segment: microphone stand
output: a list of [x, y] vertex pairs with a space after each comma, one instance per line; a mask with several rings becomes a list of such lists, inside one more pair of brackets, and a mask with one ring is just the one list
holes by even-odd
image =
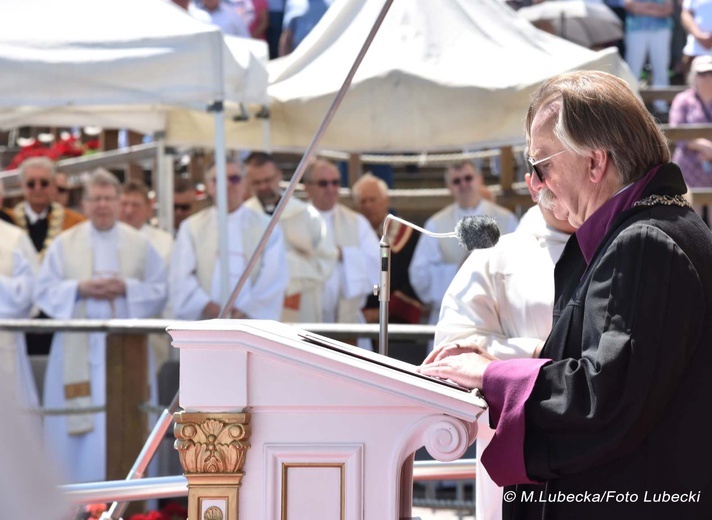
[[380, 251], [381, 267], [379, 281], [379, 285], [374, 288], [374, 294], [378, 295], [379, 301], [379, 354], [388, 356], [388, 330], [390, 289], [391, 246], [389, 232], [390, 222], [394, 221], [412, 228], [427, 236], [435, 238], [457, 238], [456, 232], [438, 233], [432, 232], [391, 214], [388, 214], [384, 220], [383, 229], [383, 235], [379, 243]]

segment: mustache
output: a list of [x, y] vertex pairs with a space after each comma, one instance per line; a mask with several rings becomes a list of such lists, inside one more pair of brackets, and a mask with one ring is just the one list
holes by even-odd
[[536, 202], [543, 207], [549, 210], [553, 210], [557, 200], [556, 196], [552, 193], [550, 189], [546, 188], [543, 188], [539, 191]]

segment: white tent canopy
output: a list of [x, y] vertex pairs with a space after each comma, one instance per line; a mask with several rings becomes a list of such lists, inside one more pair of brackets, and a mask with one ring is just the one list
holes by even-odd
[[[228, 281], [227, 191], [225, 173], [225, 144], [223, 103], [264, 102], [268, 75], [262, 60], [267, 54], [265, 42], [225, 38], [217, 27], [197, 21], [172, 3], [161, 0], [6, 0], [0, 4], [0, 127], [45, 124], [68, 126], [89, 124], [113, 127], [125, 127], [146, 133], [165, 129], [168, 115], [173, 110], [204, 114], [208, 106], [214, 105], [210, 146], [215, 147], [217, 202], [219, 221], [221, 278]], [[172, 198], [172, 175], [160, 175], [158, 180], [166, 202]], [[163, 204], [167, 223], [172, 223], [171, 204]], [[223, 303], [230, 293], [227, 284], [223, 284]]]
[[[321, 143], [321, 147], [349, 151], [420, 151], [515, 143], [523, 141], [523, 119], [531, 94], [542, 81], [558, 73], [575, 69], [605, 70], [633, 82], [626, 66], [613, 49], [594, 52], [538, 30], [499, 0], [408, 0], [394, 2], [355, 77], [351, 88]], [[383, 5], [383, 0], [337, 0], [315, 28], [292, 55], [270, 63], [271, 146], [276, 149], [304, 149], [311, 140]], [[212, 139], [209, 121], [194, 115], [180, 114], [168, 121], [168, 140], [175, 143], [208, 142]], [[228, 124], [229, 144], [259, 148], [264, 140], [259, 122]]]
[[264, 103], [267, 78], [265, 66], [267, 50], [264, 42], [223, 36], [217, 27], [196, 20], [170, 2], [158, 0], [23, 0], [0, 3], [0, 90], [0, 127], [10, 128], [22, 125], [95, 125], [115, 128], [126, 127], [146, 134], [165, 129], [167, 112], [178, 108], [205, 111], [208, 104], [216, 101]]

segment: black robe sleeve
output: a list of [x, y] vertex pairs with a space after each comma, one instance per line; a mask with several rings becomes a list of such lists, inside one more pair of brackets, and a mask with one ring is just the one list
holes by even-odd
[[697, 271], [688, 257], [673, 239], [659, 228], [639, 223], [622, 231], [590, 267], [590, 276], [562, 311], [541, 356], [560, 359], [542, 368], [526, 407], [525, 461], [528, 475], [535, 480], [546, 480], [582, 472], [630, 453], [637, 449], [665, 414], [702, 333], [705, 310], [705, 297]]

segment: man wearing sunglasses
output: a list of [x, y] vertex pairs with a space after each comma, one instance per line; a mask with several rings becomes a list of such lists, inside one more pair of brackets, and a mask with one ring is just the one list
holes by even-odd
[[[62, 232], [87, 219], [81, 214], [52, 201], [55, 190], [54, 179], [56, 174], [56, 170], [53, 162], [45, 157], [29, 158], [21, 164], [19, 170], [22, 186], [22, 190], [25, 200], [18, 203], [13, 210], [13, 216], [15, 223], [27, 232], [37, 252], [38, 260], [42, 261], [49, 245]], [[26, 333], [28, 354], [33, 355], [48, 355], [52, 341], [52, 333], [44, 334]], [[32, 317], [44, 319], [48, 317], [45, 314], [36, 310]]]
[[623, 80], [599, 71], [576, 71], [549, 78], [533, 95], [525, 125], [530, 162], [537, 167], [527, 181], [543, 205], [576, 228], [555, 268], [555, 299], [551, 332], [537, 358], [496, 360], [480, 345], [465, 341], [444, 348], [421, 369], [424, 373], [451, 379], [470, 388], [480, 388], [486, 397], [495, 434], [481, 459], [496, 484], [505, 486], [503, 519], [629, 519], [712, 518], [712, 445], [709, 441], [712, 419], [707, 410], [712, 389], [712, 233], [684, 197], [686, 187], [679, 167], [671, 161], [667, 140], [648, 111]]
[[[230, 291], [235, 287], [269, 223], [269, 218], [263, 213], [255, 211], [243, 204], [248, 189], [239, 163], [229, 161], [226, 166], [228, 210], [228, 244], [221, 243], [218, 234], [218, 211], [216, 206], [210, 206], [186, 219], [181, 225], [174, 244], [170, 268], [170, 289], [173, 311], [175, 318], [192, 320], [217, 318], [221, 310], [220, 304], [223, 285], [227, 284]], [[280, 319], [288, 277], [286, 254], [281, 230], [276, 226], [258, 262], [236, 300], [230, 315], [234, 318]], [[215, 201], [216, 191], [216, 169], [213, 163], [208, 169], [206, 177], [207, 192]], [[227, 247], [229, 259], [229, 280], [221, 280], [220, 247]]]
[[[451, 232], [462, 217], [482, 215], [490, 216], [495, 220], [502, 235], [516, 230], [517, 220], [512, 212], [482, 197], [483, 178], [481, 172], [468, 160], [451, 165], [445, 172], [445, 183], [453, 198], [454, 202], [435, 214], [427, 220], [424, 227], [430, 231], [440, 233]], [[409, 269], [411, 282], [420, 299], [432, 306], [428, 323], [437, 324], [441, 302], [447, 288], [469, 253], [453, 239], [439, 239], [422, 236], [417, 245]]]
[[379, 256], [379, 243], [365, 217], [339, 203], [339, 189], [341, 185], [341, 176], [337, 167], [327, 160], [319, 159], [311, 164], [305, 173], [303, 181], [311, 203], [325, 219], [329, 236], [338, 247], [338, 260], [336, 268], [324, 286], [322, 294], [323, 323], [365, 323], [362, 312], [367, 296], [373, 292], [373, 287], [378, 281], [380, 267]]
[[53, 162], [46, 157], [29, 158], [22, 163], [19, 169], [22, 185], [22, 191], [25, 200], [17, 204], [12, 212], [16, 223], [28, 232], [41, 261], [49, 244], [61, 232], [87, 219], [84, 216], [53, 201], [55, 189], [55, 180], [56, 170]]
[[[337, 252], [335, 244], [328, 235], [325, 221], [314, 207], [293, 197], [287, 203], [280, 217], [280, 227], [284, 237], [289, 271], [289, 280], [282, 315], [282, 322], [292, 322], [313, 323], [322, 321], [321, 295], [324, 283], [331, 275], [335, 268]], [[281, 183], [283, 176], [281, 170], [270, 155], [262, 152], [254, 152], [245, 159], [247, 178], [253, 196], [246, 201], [245, 205], [254, 210], [272, 216], [282, 197]]]

